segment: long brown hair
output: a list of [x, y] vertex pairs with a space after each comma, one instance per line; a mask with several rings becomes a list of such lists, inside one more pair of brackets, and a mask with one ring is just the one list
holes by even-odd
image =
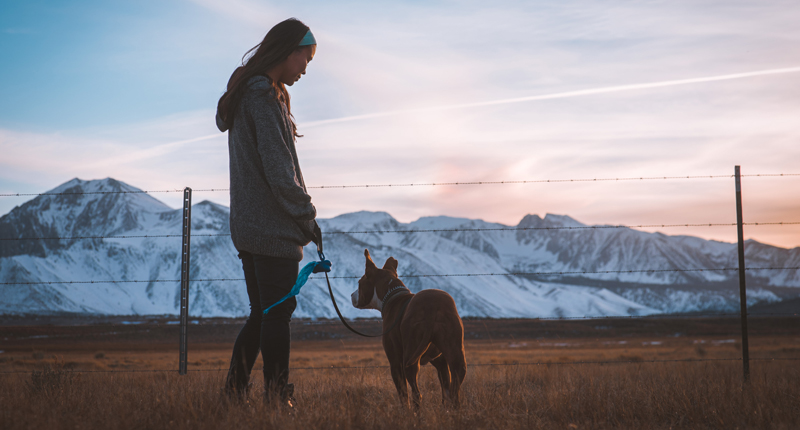
[[[262, 42], [246, 52], [242, 59], [242, 65], [235, 70], [228, 81], [227, 90], [220, 98], [218, 104], [218, 110], [223, 121], [227, 124], [229, 128], [233, 126], [235, 111], [243, 95], [244, 86], [251, 77], [259, 75], [266, 76], [267, 72], [287, 58], [293, 52], [297, 49], [299, 44], [310, 28], [295, 18], [290, 18], [277, 24], [267, 33]], [[282, 82], [275, 82], [267, 76], [275, 91], [276, 99], [280, 102], [285, 104], [291, 120], [292, 132], [296, 137], [300, 137], [291, 112], [289, 93]]]

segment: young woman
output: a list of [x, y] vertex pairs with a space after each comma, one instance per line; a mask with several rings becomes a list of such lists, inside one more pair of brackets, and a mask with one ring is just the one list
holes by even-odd
[[262, 312], [288, 293], [296, 281], [299, 262], [303, 256], [303, 247], [311, 241], [319, 244], [321, 233], [315, 220], [316, 211], [306, 190], [295, 147], [295, 138], [299, 136], [291, 111], [290, 98], [285, 85], [291, 86], [300, 79], [315, 54], [316, 42], [308, 27], [297, 19], [288, 19], [274, 26], [267, 34], [261, 43], [246, 53], [242, 65], [234, 71], [227, 85], [227, 90], [219, 100], [216, 119], [220, 131], [228, 131], [230, 166], [230, 227], [232, 240], [242, 262], [250, 304], [251, 312], [235, 343], [225, 389], [230, 394], [245, 395], [248, 389], [250, 372], [261, 349], [264, 366], [264, 378], [267, 398], [277, 398], [291, 406], [293, 385], [288, 383], [290, 340], [289, 322], [297, 303], [294, 297], [271, 309], [266, 316]]

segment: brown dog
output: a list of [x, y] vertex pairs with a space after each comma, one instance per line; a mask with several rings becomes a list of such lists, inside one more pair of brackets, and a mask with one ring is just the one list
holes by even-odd
[[430, 362], [437, 370], [442, 389], [443, 402], [450, 399], [457, 408], [459, 403], [459, 390], [466, 373], [466, 364], [463, 343], [463, 325], [452, 297], [442, 290], [431, 289], [412, 294], [397, 276], [398, 261], [391, 256], [380, 270], [365, 249], [366, 265], [365, 275], [358, 281], [358, 288], [351, 297], [354, 307], [361, 309], [375, 309], [381, 311], [384, 333], [382, 339], [385, 352], [390, 364], [391, 374], [402, 403], [408, 405], [407, 381], [411, 387], [413, 404], [418, 409], [421, 396], [418, 387], [417, 378], [420, 366]]

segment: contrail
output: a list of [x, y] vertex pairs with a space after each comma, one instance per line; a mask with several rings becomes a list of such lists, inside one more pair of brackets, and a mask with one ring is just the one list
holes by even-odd
[[793, 73], [800, 72], [800, 67], [790, 67], [733, 74], [657, 82], [615, 86], [549, 94], [480, 102], [448, 105], [390, 111], [337, 118], [302, 123], [302, 128], [313, 127], [322, 125], [412, 113], [458, 109], [516, 103], [541, 100], [555, 99], [616, 92], [663, 87], [717, 81], [738, 79], [766, 75]]
[[151, 158], [160, 157], [179, 149], [185, 144], [197, 142], [223, 136], [220, 132], [213, 134], [187, 139], [161, 144], [153, 147], [114, 157], [105, 158], [88, 163], [81, 166], [83, 168], [89, 168], [101, 166], [106, 166], [110, 164], [122, 164]]

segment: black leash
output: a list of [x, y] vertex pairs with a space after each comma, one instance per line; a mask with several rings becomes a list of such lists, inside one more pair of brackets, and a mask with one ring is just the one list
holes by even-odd
[[[397, 317], [390, 327], [382, 333], [375, 335], [364, 334], [351, 327], [344, 318], [339, 309], [333, 294], [331, 285], [328, 277], [328, 273], [324, 271], [331, 300], [339, 318], [346, 328], [348, 328], [351, 332], [364, 337], [381, 337], [391, 331], [398, 325], [404, 314], [407, 306], [410, 300], [406, 300], [401, 309]], [[318, 253], [321, 260], [325, 260], [322, 245], [322, 238], [320, 233], [318, 248]]]
[[352, 332], [358, 335], [365, 337], [381, 337], [386, 334], [392, 330], [398, 325], [404, 314], [407, 306], [410, 300], [406, 300], [403, 305], [395, 320], [390, 327], [383, 332], [379, 334], [375, 335], [370, 335], [362, 333], [356, 330], [350, 326], [344, 318], [339, 309], [335, 300], [330, 283], [326, 272], [326, 280], [328, 284], [328, 288], [331, 299], [338, 316], [344, 325]]

